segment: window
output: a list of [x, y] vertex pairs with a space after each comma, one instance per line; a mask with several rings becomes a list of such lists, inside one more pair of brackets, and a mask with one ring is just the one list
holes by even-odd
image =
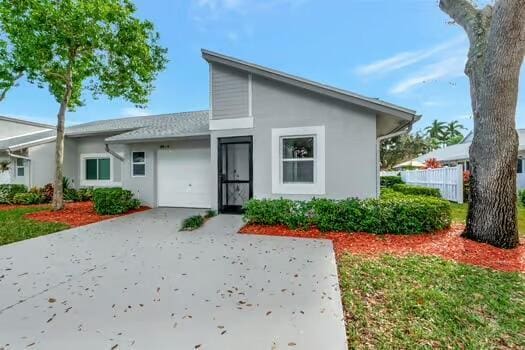
[[86, 158], [85, 161], [85, 180], [93, 180], [97, 181], [104, 180], [111, 180], [111, 165], [110, 158]]
[[24, 159], [18, 158], [16, 160], [16, 176], [19, 177], [24, 177], [25, 175], [25, 163]]
[[310, 136], [308, 137], [285, 137], [281, 138], [282, 158], [281, 160], [282, 164], [282, 183], [314, 183], [314, 179], [315, 167], [314, 169], [315, 155], [315, 136]]
[[521, 159], [518, 159], [517, 164], [517, 173], [520, 174], [523, 172], [523, 159], [519, 158]]
[[145, 159], [145, 152], [132, 152], [132, 176], [136, 177], [139, 176], [145, 176], [145, 166], [146, 168]]
[[325, 126], [312, 126], [310, 127], [284, 128], [272, 129], [272, 152], [271, 156], [272, 172], [272, 194], [325, 194]]

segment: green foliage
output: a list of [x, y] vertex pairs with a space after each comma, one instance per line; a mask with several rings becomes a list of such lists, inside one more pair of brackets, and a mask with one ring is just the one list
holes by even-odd
[[342, 301], [347, 314], [351, 316], [351, 322], [347, 322], [348, 349], [523, 349], [525, 345], [525, 278], [522, 274], [500, 272], [453, 262], [434, 257], [410, 256], [402, 258], [387, 255], [372, 259], [346, 254], [338, 262]]
[[25, 185], [15, 184], [2, 184], [4, 185], [0, 185], [0, 204], [8, 204], [12, 203], [15, 195], [19, 193], [25, 193], [29, 191]]
[[218, 213], [214, 210], [209, 210], [205, 213], [204, 218], [207, 219], [208, 219], [216, 216], [217, 214]]
[[381, 176], [380, 179], [380, 184], [382, 188], [389, 188], [396, 184], [402, 184], [404, 183], [400, 176]]
[[315, 226], [322, 231], [359, 232], [405, 234], [431, 232], [449, 227], [451, 222], [451, 211], [449, 202], [441, 199], [425, 196], [407, 196], [388, 190], [386, 195], [380, 199], [370, 199], [366, 200], [350, 199], [345, 200], [315, 199], [309, 202], [294, 201], [286, 199], [271, 200], [265, 199], [261, 200], [253, 199], [246, 204], [244, 218], [249, 223], [268, 225], [284, 225], [293, 229], [298, 228], [305, 229]]
[[[11, 46], [9, 42], [4, 38], [0, 39], [0, 102], [4, 100], [8, 91], [16, 85], [18, 80], [23, 76], [24, 69], [18, 64]], [[0, 166], [0, 172], [2, 171]]]
[[25, 207], [23, 208], [19, 208], [0, 211], [0, 222], [2, 223], [0, 226], [0, 246], [11, 243], [31, 238], [56, 232], [62, 230], [66, 229], [70, 226], [62, 223], [48, 222], [42, 222], [25, 218], [25, 215], [28, 214], [44, 210], [49, 210], [49, 208], [43, 207]]
[[64, 200], [76, 202], [79, 201], [79, 197], [78, 192], [76, 189], [72, 188], [66, 188], [65, 187], [63, 197], [64, 195]]
[[183, 221], [181, 231], [191, 231], [197, 229], [203, 225], [205, 220], [203, 216], [199, 215], [195, 215], [187, 218]]
[[84, 202], [87, 201], [91, 201], [93, 197], [93, 189], [91, 188], [82, 188], [77, 191], [78, 199], [78, 201]]
[[519, 200], [522, 205], [525, 205], [525, 190], [519, 190], [518, 194]]
[[439, 145], [434, 143], [431, 139], [419, 133], [403, 135], [382, 141], [380, 147], [380, 153], [381, 169], [390, 169], [394, 166], [408, 160], [412, 159], [429, 152], [439, 147]]
[[41, 194], [33, 192], [28, 192], [26, 193], [18, 193], [14, 195], [12, 202], [13, 204], [24, 205], [32, 205], [44, 203], [44, 198]]
[[428, 196], [441, 198], [441, 195], [439, 189], [433, 188], [403, 184], [398, 184], [391, 186], [394, 191], [402, 193], [408, 195], [413, 195]]
[[133, 194], [131, 191], [116, 187], [114, 188], [101, 188], [93, 190], [93, 199], [95, 211], [101, 215], [111, 215], [122, 214], [134, 209], [140, 208], [140, 201], [134, 198]]
[[13, 49], [13, 54], [18, 65], [23, 66], [29, 80], [42, 87], [47, 85], [51, 93], [59, 103], [64, 101], [67, 89], [71, 89], [68, 105], [71, 108], [82, 105], [82, 94], [84, 90], [90, 91], [96, 99], [99, 95], [106, 95], [110, 98], [122, 97], [138, 105], [144, 105], [153, 87], [153, 83], [159, 71], [165, 68], [167, 61], [167, 51], [159, 45], [159, 36], [151, 22], [139, 19], [136, 15], [136, 7], [128, 0], [28, 0], [22, 1], [0, 0], [0, 24]]

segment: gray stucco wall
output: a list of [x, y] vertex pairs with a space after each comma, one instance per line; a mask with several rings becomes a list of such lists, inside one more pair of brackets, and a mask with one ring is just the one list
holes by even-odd
[[[211, 143], [213, 178], [213, 189], [218, 187], [217, 160], [217, 138], [223, 137], [253, 135], [254, 194], [255, 198], [275, 198], [284, 197], [296, 199], [311, 199], [313, 195], [281, 195], [272, 193], [272, 151], [272, 128], [302, 127], [324, 125], [326, 134], [325, 152], [326, 194], [314, 196], [341, 199], [351, 197], [367, 198], [376, 196], [376, 116], [373, 112], [277, 82], [254, 76], [252, 89], [254, 129], [212, 131]], [[216, 191], [213, 192], [212, 206], [216, 209], [218, 200]]]
[[[105, 138], [109, 137], [109, 135], [102, 135], [101, 136], [74, 138], [66, 138], [64, 160], [64, 175], [72, 180], [76, 188], [86, 186], [82, 183], [85, 174], [81, 174], [81, 158], [83, 154], [105, 154], [110, 156], [105, 150]], [[114, 184], [109, 184], [109, 186], [115, 186], [122, 181], [122, 162], [114, 157], [112, 171]], [[124, 155], [126, 151], [125, 145], [114, 145], [110, 148], [119, 154]]]
[[0, 139], [29, 133], [42, 130], [49, 130], [42, 127], [13, 122], [14, 121], [0, 120]]
[[214, 119], [231, 118], [237, 118], [248, 117], [249, 113], [248, 74], [219, 64], [212, 64], [211, 87], [212, 92], [211, 101], [212, 114]]
[[55, 160], [55, 142], [54, 142], [32, 147], [28, 150], [28, 154], [31, 159], [30, 166], [31, 186], [42, 187], [49, 183], [52, 183], [54, 178]]
[[[126, 148], [125, 159], [122, 165], [122, 179], [123, 187], [132, 191], [144, 204], [155, 208], [157, 204], [157, 151], [163, 146], [172, 149], [194, 147], [209, 147], [209, 141], [206, 136], [205, 138], [190, 138], [163, 142], [145, 143], [140, 143], [125, 145]], [[146, 176], [142, 177], [133, 177], [131, 170], [131, 155], [133, 151], [145, 152], [146, 162]], [[178, 174], [173, 174], [174, 180]]]

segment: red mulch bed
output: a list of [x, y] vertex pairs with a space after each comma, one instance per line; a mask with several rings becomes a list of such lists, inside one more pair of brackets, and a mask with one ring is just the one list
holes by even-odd
[[79, 202], [75, 203], [66, 203], [65, 207], [63, 210], [55, 212], [51, 210], [41, 211], [25, 215], [26, 218], [46, 222], [55, 222], [64, 223], [72, 227], [77, 227], [109, 219], [116, 217], [123, 216], [138, 212], [144, 211], [150, 209], [149, 207], [140, 207], [139, 209], [133, 210], [121, 215], [100, 215], [95, 212], [92, 202]]
[[476, 265], [503, 271], [511, 271], [525, 273], [525, 247], [523, 243], [516, 249], [508, 250], [496, 248], [487, 244], [479, 243], [460, 237], [464, 225], [453, 225], [450, 229], [428, 234], [404, 235], [396, 235], [390, 234], [380, 235], [365, 233], [343, 233], [331, 232], [323, 233], [316, 229], [312, 229], [307, 231], [293, 230], [280, 226], [246, 225], [241, 229], [239, 233], [304, 238], [329, 239], [333, 242], [336, 255], [339, 256], [345, 252], [369, 256], [377, 256], [386, 253], [401, 256], [411, 254], [432, 255], [459, 262]]

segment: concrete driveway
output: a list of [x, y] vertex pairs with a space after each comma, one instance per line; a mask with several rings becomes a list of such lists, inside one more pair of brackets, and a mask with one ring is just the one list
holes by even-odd
[[182, 219], [199, 211], [189, 209], [158, 209], [0, 247], [0, 349], [76, 350], [121, 349], [175, 350], [180, 349], [266, 349], [319, 349], [341, 350], [347, 348], [336, 266], [331, 241], [306, 240], [234, 234], [241, 225], [240, 217], [221, 215], [209, 221], [202, 230], [191, 232], [177, 232]]

